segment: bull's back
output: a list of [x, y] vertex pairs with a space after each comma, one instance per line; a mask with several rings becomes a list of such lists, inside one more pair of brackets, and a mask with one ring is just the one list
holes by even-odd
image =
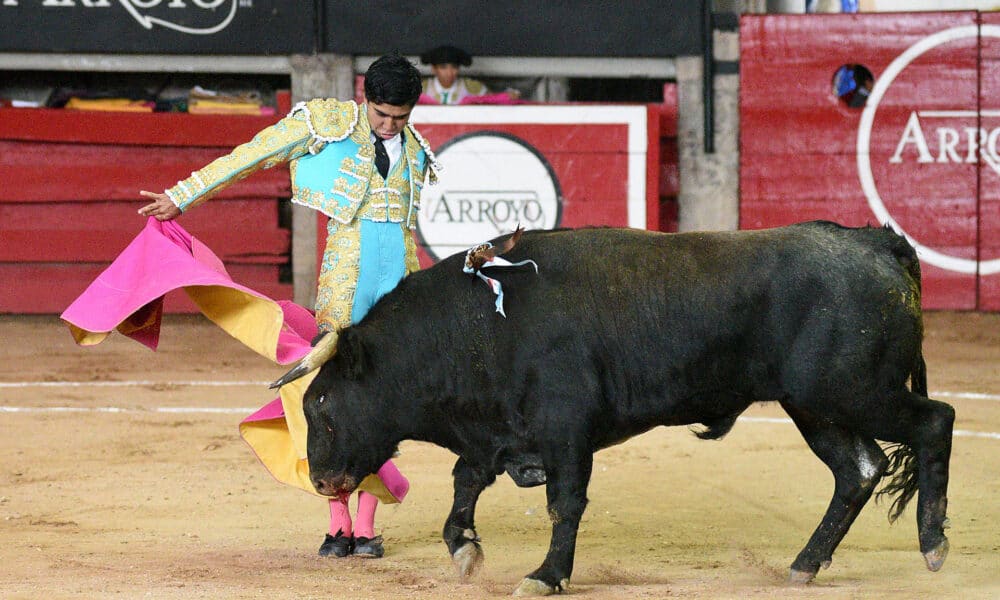
[[[621, 419], [641, 427], [663, 423], [702, 422], [706, 416], [723, 417], [757, 400], [777, 400], [816, 382], [849, 376], [845, 371], [885, 353], [885, 346], [900, 345], [902, 354], [914, 351], [908, 341], [920, 338], [919, 273], [912, 250], [899, 235], [879, 228], [852, 229], [820, 222], [756, 231], [670, 234], [614, 229], [594, 229], [545, 232], [525, 236], [508, 258], [513, 261], [531, 258], [539, 264], [538, 276], [495, 274], [509, 288], [507, 318], [523, 320], [527, 326], [511, 325], [519, 339], [510, 346], [532, 355], [526, 363], [578, 375], [597, 371], [597, 388], [629, 400], [615, 406], [631, 411]], [[896, 362], [909, 365], [909, 354]]]
[[[771, 309], [832, 308], [868, 303], [872, 296], [899, 293], [919, 295], [919, 266], [912, 248], [900, 237], [882, 228], [847, 228], [828, 222], [810, 222], [780, 228], [730, 232], [701, 232], [674, 234], [608, 228], [529, 232], [507, 257], [513, 261], [532, 259], [539, 263], [541, 285], [533, 286], [543, 297], [531, 298], [532, 306], [565, 309], [568, 290], [582, 310], [606, 312], [650, 309], [684, 313], [734, 310], [741, 306], [754, 306], [762, 316]], [[517, 283], [529, 292], [533, 284], [530, 279]], [[495, 271], [497, 278], [504, 280], [504, 271]]]
[[743, 334], [764, 337], [795, 334], [802, 321], [812, 315], [828, 313], [832, 322], [863, 318], [870, 313], [896, 313], [901, 305], [919, 317], [919, 265], [911, 247], [901, 237], [881, 228], [847, 228], [828, 222], [810, 222], [780, 228], [729, 232], [660, 233], [629, 229], [595, 228], [527, 232], [505, 258], [513, 262], [532, 260], [538, 265], [538, 272], [529, 266], [517, 268], [488, 268], [483, 271], [503, 284], [506, 319], [493, 312], [492, 296], [486, 286], [462, 272], [463, 255], [455, 255], [407, 278], [399, 291], [404, 304], [417, 305], [457, 325], [456, 331], [488, 329], [490, 339], [578, 335], [600, 330], [610, 348], [617, 341], [624, 346], [636, 339], [662, 339], [672, 349], [678, 338], [718, 339]]

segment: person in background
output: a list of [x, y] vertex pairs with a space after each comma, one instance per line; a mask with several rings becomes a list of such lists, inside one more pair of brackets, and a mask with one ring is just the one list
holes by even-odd
[[[379, 298], [394, 288], [407, 274], [419, 268], [413, 234], [422, 186], [427, 178], [435, 182], [437, 165], [429, 145], [408, 122], [422, 89], [419, 71], [405, 57], [395, 54], [381, 57], [370, 66], [364, 84], [366, 102], [360, 105], [353, 100], [317, 99], [295, 105], [291, 113], [227, 155], [213, 161], [163, 193], [139, 192], [153, 202], [141, 207], [138, 214], [168, 221], [195, 207], [233, 183], [256, 172], [286, 162], [290, 164], [292, 201], [330, 216], [318, 287], [316, 314], [320, 335], [358, 323]], [[318, 552], [322, 556], [357, 556], [377, 558], [383, 556], [382, 537], [374, 535], [374, 516], [378, 500], [375, 494], [386, 489], [379, 477], [371, 475], [373, 494], [360, 487], [356, 519], [352, 524], [347, 498], [329, 499], [330, 528]], [[276, 478], [315, 494], [306, 477], [292, 481], [280, 475], [295, 469], [284, 464], [298, 452], [272, 452], [254, 446], [255, 452]], [[295, 414], [289, 413], [287, 400], [283, 425], [293, 428], [304, 422], [301, 403], [302, 391], [298, 392]], [[389, 460], [379, 471], [385, 478], [386, 470], [402, 479]]]
[[423, 53], [420, 58], [422, 63], [431, 65], [433, 76], [423, 81], [420, 103], [449, 105], [468, 104], [495, 104], [508, 103], [519, 98], [521, 94], [516, 90], [511, 89], [500, 93], [493, 93], [481, 82], [475, 79], [460, 76], [460, 68], [472, 65], [472, 57], [465, 51], [452, 45], [442, 45]]
[[871, 71], [861, 64], [844, 64], [836, 71], [832, 82], [834, 95], [838, 97], [845, 105], [851, 108], [863, 108], [874, 86], [874, 79]]

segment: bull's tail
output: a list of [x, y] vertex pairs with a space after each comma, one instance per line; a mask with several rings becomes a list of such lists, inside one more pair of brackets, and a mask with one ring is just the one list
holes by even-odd
[[[882, 477], [890, 479], [876, 495], [876, 503], [884, 497], [896, 496], [890, 507], [888, 518], [891, 524], [896, 521], [917, 492], [918, 486], [918, 466], [916, 454], [912, 447], [902, 444], [893, 444], [887, 448], [889, 452], [889, 464]], [[911, 392], [927, 398], [926, 362], [919, 350], [910, 374], [910, 382]]]
[[882, 477], [890, 479], [876, 495], [876, 503], [884, 497], [895, 497], [890, 507], [888, 517], [890, 523], [894, 523], [899, 517], [917, 492], [918, 486], [918, 473], [916, 452], [909, 446], [902, 444], [894, 444], [889, 447], [889, 464]]
[[910, 375], [911, 391], [914, 393], [924, 397], [928, 397], [927, 379], [926, 372], [926, 365], [921, 351], [919, 352]]

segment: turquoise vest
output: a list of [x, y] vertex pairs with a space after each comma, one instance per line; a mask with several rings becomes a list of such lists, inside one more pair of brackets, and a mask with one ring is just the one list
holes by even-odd
[[[358, 107], [358, 117], [356, 125], [335, 138], [325, 138], [317, 131], [309, 153], [291, 163], [292, 174], [293, 202], [315, 209], [344, 224], [351, 223], [368, 196], [374, 168], [374, 146], [370, 139], [370, 128], [365, 115], [364, 107]], [[410, 228], [415, 227], [416, 213], [419, 209], [420, 194], [429, 164], [425, 143], [411, 126], [407, 125], [403, 131], [403, 151], [400, 159], [401, 175], [404, 181], [399, 190], [405, 203], [400, 221]], [[295, 107], [308, 113], [308, 104]]]

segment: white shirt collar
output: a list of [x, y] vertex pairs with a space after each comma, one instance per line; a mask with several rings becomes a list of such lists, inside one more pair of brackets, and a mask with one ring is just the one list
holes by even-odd
[[[398, 161], [402, 153], [402, 134], [400, 133], [388, 139], [383, 140], [383, 144], [390, 159], [390, 172]], [[376, 134], [372, 131], [372, 142], [377, 138]]]

